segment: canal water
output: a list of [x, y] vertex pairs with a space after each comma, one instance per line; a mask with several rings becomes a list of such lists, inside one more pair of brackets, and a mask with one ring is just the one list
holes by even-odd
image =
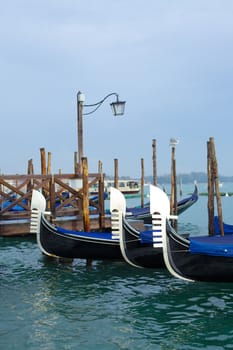
[[[0, 349], [8, 350], [28, 350], [79, 349], [83, 350], [152, 349], [185, 349], [206, 349], [210, 350], [233, 349], [233, 284], [188, 282], [174, 278], [164, 269], [136, 269], [123, 262], [93, 262], [92, 268], [87, 268], [85, 261], [76, 260], [71, 263], [64, 263], [48, 259], [41, 254], [34, 238], [0, 238]], [[195, 234], [207, 233], [207, 197], [201, 195], [198, 202], [186, 212], [179, 216], [179, 230]], [[233, 197], [222, 197], [224, 220], [229, 223], [232, 216]]]

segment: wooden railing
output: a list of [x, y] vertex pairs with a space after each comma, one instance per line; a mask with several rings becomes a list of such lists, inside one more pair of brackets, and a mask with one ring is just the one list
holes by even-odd
[[[104, 203], [103, 184], [104, 178], [103, 174], [95, 173], [80, 177], [74, 174], [35, 175], [0, 175], [0, 225], [3, 221], [9, 223], [13, 220], [26, 219], [30, 218], [32, 188], [41, 191], [46, 198], [47, 208], [51, 213], [51, 220], [55, 222], [58, 218], [65, 217], [75, 216], [77, 220], [81, 220], [90, 213], [86, 209], [85, 203], [93, 208], [92, 213], [99, 215], [99, 226], [104, 227]], [[98, 184], [99, 192], [99, 198], [98, 202], [92, 201], [89, 195], [89, 188], [95, 184]]]

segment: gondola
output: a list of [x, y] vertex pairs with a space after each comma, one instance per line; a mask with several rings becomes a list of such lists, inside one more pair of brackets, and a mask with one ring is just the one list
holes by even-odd
[[[150, 263], [154, 259], [156, 260], [162, 251], [163, 260], [169, 272], [174, 276], [185, 280], [194, 281], [219, 282], [233, 282], [233, 240], [232, 225], [224, 224], [225, 235], [221, 236], [217, 230], [214, 236], [205, 235], [205, 236], [186, 237], [177, 233], [170, 224], [170, 219], [177, 219], [177, 217], [170, 215], [170, 204], [167, 195], [157, 187], [151, 186], [150, 190], [151, 196], [151, 205], [150, 209], [152, 216], [152, 230], [141, 234], [141, 243], [148, 244], [142, 248], [143, 244], [137, 246], [127, 241], [127, 231], [124, 230], [120, 231], [120, 245], [123, 257], [130, 264], [137, 267], [144, 267], [144, 257], [150, 256], [149, 263], [149, 267], [153, 267]], [[150, 249], [152, 245], [155, 253]]]
[[[150, 210], [150, 202], [147, 202], [144, 208], [140, 207], [136, 207], [128, 208], [126, 210], [126, 217], [137, 220], [143, 220], [145, 224], [151, 224], [152, 220]], [[193, 193], [189, 196], [177, 202], [177, 214], [179, 215], [196, 203], [198, 199], [198, 188], [196, 184], [195, 183]]]
[[118, 191], [114, 189], [112, 191], [111, 209], [112, 215], [111, 219], [112, 223], [112, 230], [108, 232], [88, 232], [68, 230], [54, 225], [49, 222], [45, 216], [50, 213], [45, 211], [46, 207], [46, 202], [44, 197], [40, 192], [33, 190], [32, 194], [31, 209], [31, 214], [30, 233], [36, 233], [38, 246], [43, 253], [48, 256], [62, 258], [76, 258], [85, 259], [102, 260], [109, 259], [113, 260], [122, 258], [119, 246], [119, 230], [122, 224], [122, 211], [126, 211], [125, 206], [121, 207], [122, 203], [117, 200]]
[[233, 282], [233, 234], [229, 233], [222, 236], [218, 234], [211, 236], [208, 235], [185, 238], [176, 233], [169, 223], [169, 200], [163, 192], [157, 188], [155, 191], [156, 199], [160, 206], [159, 210], [155, 208], [159, 213], [163, 228], [160, 232], [160, 240], [162, 245], [164, 261], [167, 268], [172, 275], [185, 280], [194, 281], [217, 282]]
[[[111, 231], [107, 232], [90, 232], [74, 231], [55, 226], [46, 219], [46, 215], [50, 213], [45, 211], [46, 207], [46, 200], [40, 192], [33, 190], [31, 205], [31, 216], [30, 233], [36, 233], [38, 246], [43, 253], [48, 256], [62, 258], [73, 258], [100, 260], [123, 260], [120, 248], [119, 235], [123, 228], [128, 231], [128, 240], [140, 245], [141, 239], [140, 232], [135, 228], [129, 224], [128, 220], [125, 219], [126, 203], [124, 196], [119, 190], [112, 188], [111, 193], [110, 210], [111, 208], [111, 220], [112, 224]], [[162, 259], [162, 254], [159, 255]]]

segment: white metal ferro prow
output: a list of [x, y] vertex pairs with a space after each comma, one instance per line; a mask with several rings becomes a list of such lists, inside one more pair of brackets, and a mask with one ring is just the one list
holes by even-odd
[[44, 212], [46, 208], [46, 201], [43, 195], [38, 191], [33, 189], [32, 191], [31, 208], [32, 209], [37, 209], [41, 211], [42, 212]]
[[172, 267], [169, 260], [167, 248], [167, 238], [166, 225], [166, 221], [170, 219], [178, 219], [178, 216], [170, 215], [170, 202], [168, 197], [164, 191], [157, 187], [150, 185], [150, 212], [152, 215], [152, 230], [156, 232], [155, 235], [157, 236], [154, 242], [154, 248], [162, 247], [163, 253], [163, 258], [166, 266], [168, 270], [174, 277], [188, 281], [193, 281], [193, 280], [183, 277], [177, 273]]
[[124, 196], [121, 191], [113, 187], [111, 187], [110, 190], [110, 211], [116, 210], [122, 213], [123, 216], [125, 216], [126, 212], [126, 201]]

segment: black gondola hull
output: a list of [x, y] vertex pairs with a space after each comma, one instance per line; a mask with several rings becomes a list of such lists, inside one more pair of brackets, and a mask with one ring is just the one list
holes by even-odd
[[152, 243], [142, 243], [140, 239], [135, 239], [136, 235], [133, 228], [128, 224], [125, 219], [123, 226], [121, 241], [121, 248], [122, 254], [127, 262], [132, 265], [137, 267], [152, 268], [164, 268], [165, 266], [163, 257], [162, 248], [154, 248]]
[[73, 259], [78, 258], [82, 259], [105, 260], [114, 260], [123, 259], [120, 251], [119, 242], [112, 240], [96, 239], [75, 235], [62, 234], [53, 229], [53, 226], [48, 224], [42, 217], [41, 223], [41, 227], [40, 232], [38, 236], [38, 242], [45, 254], [65, 258], [71, 258]]
[[197, 281], [216, 282], [233, 282], [233, 257], [193, 253], [190, 250], [190, 245], [188, 240], [185, 241], [180, 239], [180, 237], [169, 230], [167, 230], [167, 238], [166, 242], [167, 246], [167, 257], [169, 261], [170, 266], [175, 273], [179, 276], [183, 278]]

